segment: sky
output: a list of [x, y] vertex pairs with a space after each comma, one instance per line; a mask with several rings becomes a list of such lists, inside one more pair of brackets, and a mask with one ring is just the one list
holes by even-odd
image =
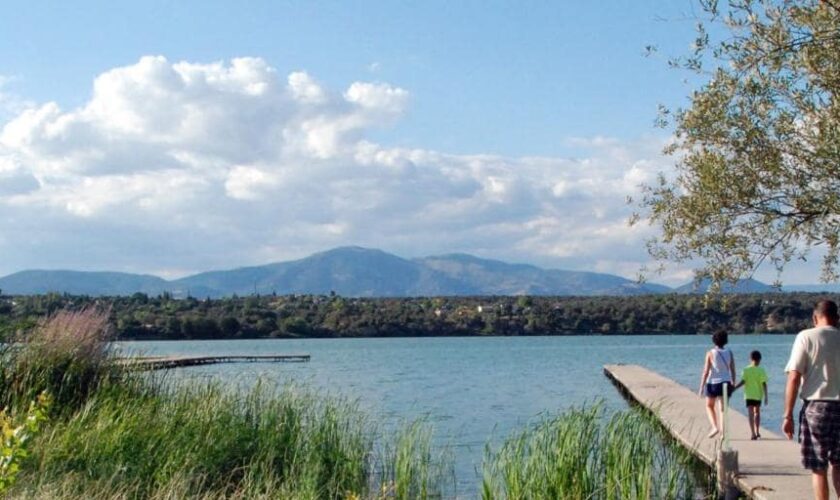
[[[673, 159], [660, 154], [670, 132], [653, 127], [658, 104], [679, 107], [697, 84], [666, 65], [666, 55], [685, 54], [693, 39], [694, 7], [689, 0], [614, 2], [454, 2], [284, 1], [214, 2], [0, 2], [0, 276], [26, 269], [104, 270], [147, 273], [172, 278], [202, 271], [289, 260], [339, 246], [358, 245], [414, 257], [456, 252], [547, 267], [607, 272], [633, 278], [650, 260], [643, 245], [656, 229], [626, 224], [633, 209], [625, 199], [639, 194], [639, 186], [672, 169]], [[671, 266], [653, 281], [676, 285], [692, 278], [688, 266]], [[796, 264], [786, 278], [791, 283], [817, 282], [817, 266]], [[656, 45], [663, 56], [645, 57], [647, 45]], [[756, 276], [772, 282], [771, 269]]]

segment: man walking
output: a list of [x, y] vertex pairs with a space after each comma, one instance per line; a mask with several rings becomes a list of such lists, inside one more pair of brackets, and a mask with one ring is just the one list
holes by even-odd
[[838, 306], [834, 301], [822, 300], [816, 304], [813, 314], [814, 328], [804, 330], [798, 334], [794, 342], [790, 359], [786, 367], [787, 379], [782, 429], [789, 440], [793, 438], [793, 413], [797, 393], [804, 402], [799, 418], [801, 450], [803, 466], [811, 471], [815, 499], [829, 499], [828, 470], [830, 464], [833, 487], [840, 496], [840, 331], [838, 327]]

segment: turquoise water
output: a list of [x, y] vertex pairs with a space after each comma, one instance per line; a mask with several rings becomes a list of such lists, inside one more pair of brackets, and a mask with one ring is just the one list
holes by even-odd
[[[604, 363], [639, 363], [667, 376], [696, 391], [705, 351], [712, 345], [708, 336], [578, 336], [570, 337], [496, 337], [266, 340], [147, 342], [121, 343], [121, 349], [152, 355], [224, 355], [308, 353], [313, 357], [309, 363], [222, 364], [177, 369], [178, 375], [217, 378], [230, 382], [246, 382], [261, 377], [280, 382], [294, 381], [358, 400], [365, 410], [389, 423], [425, 417], [434, 427], [437, 440], [453, 449], [459, 494], [474, 491], [487, 439], [497, 440], [544, 413], [557, 413], [570, 406], [602, 399], [608, 408], [626, 408], [626, 404], [603, 374]], [[770, 405], [763, 410], [763, 424], [775, 431], [780, 425], [784, 379], [783, 369], [793, 340], [793, 335], [741, 335], [729, 337], [739, 373], [748, 362], [749, 351], [759, 349], [764, 357], [762, 364], [770, 377]], [[732, 407], [741, 412], [743, 393], [739, 391]]]

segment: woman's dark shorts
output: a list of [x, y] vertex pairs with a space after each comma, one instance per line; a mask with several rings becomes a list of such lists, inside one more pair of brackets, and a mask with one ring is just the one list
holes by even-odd
[[800, 437], [802, 461], [804, 467], [813, 471], [823, 471], [827, 469], [829, 464], [835, 466], [840, 465], [840, 401], [807, 401], [800, 413]]
[[746, 399], [745, 402], [747, 407], [760, 407], [761, 405], [761, 400], [751, 399]]
[[731, 383], [727, 382], [723, 382], [721, 383], [706, 383], [705, 393], [706, 397], [716, 398], [717, 397], [722, 397], [723, 395], [724, 386], [726, 386], [728, 396], [732, 394], [732, 387]]

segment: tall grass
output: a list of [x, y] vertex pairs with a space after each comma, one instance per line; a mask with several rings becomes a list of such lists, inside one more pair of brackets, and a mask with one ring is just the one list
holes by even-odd
[[399, 500], [426, 500], [432, 498], [443, 498], [447, 491], [446, 486], [454, 482], [454, 477], [446, 466], [451, 462], [445, 451], [436, 450], [432, 443], [432, 429], [421, 420], [404, 426], [398, 430], [392, 439], [394, 444], [386, 443], [379, 490], [379, 498], [393, 498]]
[[535, 499], [540, 498], [611, 499], [694, 498], [698, 485], [694, 475], [694, 462], [687, 452], [665, 443], [660, 429], [651, 416], [634, 409], [606, 415], [600, 405], [572, 409], [556, 417], [543, 419], [532, 427], [508, 437], [498, 449], [487, 448], [484, 464], [481, 495], [483, 499]]
[[138, 398], [136, 391], [125, 392], [109, 391], [93, 397], [78, 412], [43, 435], [34, 458], [38, 465], [29, 477], [28, 487], [17, 493], [37, 497], [61, 484], [63, 495], [81, 498], [93, 487], [110, 497], [142, 498], [164, 496], [173, 491], [189, 496], [230, 496], [291, 495], [295, 498], [342, 498], [350, 493], [367, 493], [371, 474], [370, 455], [373, 445], [367, 420], [352, 404], [339, 400], [327, 400], [289, 389], [274, 391], [261, 386], [244, 395], [237, 395], [213, 384], [174, 387], [167, 393]]
[[33, 330], [19, 334], [12, 343], [3, 345], [0, 355], [0, 406], [16, 409], [26, 405], [40, 394], [46, 392], [52, 396], [54, 408], [59, 411], [71, 411], [77, 408], [103, 384], [113, 380], [119, 374], [109, 355], [109, 343], [111, 332], [107, 312], [94, 307], [90, 307], [77, 311], [62, 310], [38, 322]]

